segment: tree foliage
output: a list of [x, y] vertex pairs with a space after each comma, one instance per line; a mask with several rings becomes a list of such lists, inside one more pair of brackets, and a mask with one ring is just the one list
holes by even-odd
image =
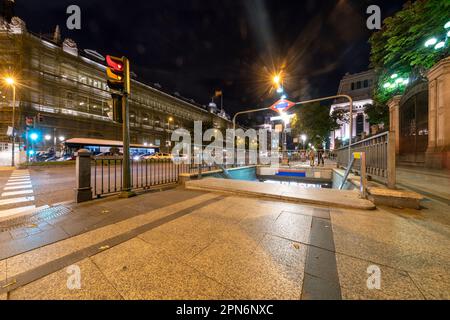
[[366, 115], [368, 116], [368, 121], [370, 125], [375, 125], [383, 123], [387, 127], [389, 123], [389, 112], [388, 108], [384, 105], [377, 103], [373, 103], [375, 104], [367, 104], [364, 106]]
[[427, 69], [431, 67], [444, 56], [448, 55], [449, 51], [448, 47], [439, 51], [424, 47], [425, 41], [431, 37], [437, 36], [441, 39], [445, 38], [444, 24], [450, 20], [450, 1], [446, 0], [417, 0], [413, 2], [409, 1], [405, 4], [404, 8], [393, 16], [384, 20], [382, 30], [373, 34], [370, 40], [371, 48], [371, 67], [375, 68], [379, 81], [374, 94], [376, 102], [383, 105], [391, 98], [393, 94], [402, 92], [394, 92], [383, 89], [383, 85], [389, 78], [392, 73], [404, 74], [408, 74], [413, 77], [419, 77]]
[[317, 146], [328, 140], [330, 132], [335, 130], [340, 127], [337, 123], [337, 119], [342, 120], [343, 113], [334, 113], [330, 116], [330, 107], [322, 105], [319, 103], [313, 103], [301, 107], [296, 114], [291, 126], [295, 135], [306, 134], [309, 140], [312, 144]]

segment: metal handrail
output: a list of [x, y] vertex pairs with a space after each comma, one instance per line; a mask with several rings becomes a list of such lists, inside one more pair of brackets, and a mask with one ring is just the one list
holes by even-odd
[[[358, 141], [350, 144], [350, 146], [353, 146], [362, 143], [367, 142], [374, 139], [382, 137], [389, 134], [389, 131], [384, 131], [386, 132], [383, 132], [373, 136], [371, 136], [363, 140]], [[348, 149], [348, 146], [347, 146], [334, 150], [336, 151]]]

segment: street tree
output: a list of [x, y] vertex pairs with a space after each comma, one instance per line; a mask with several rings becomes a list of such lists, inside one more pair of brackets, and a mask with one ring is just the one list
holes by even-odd
[[393, 95], [403, 93], [406, 86], [398, 86], [386, 87], [386, 83], [390, 80], [393, 75], [403, 75], [409, 77], [409, 83], [424, 77], [425, 71], [449, 53], [448, 46], [440, 50], [424, 47], [425, 42], [431, 37], [445, 34], [444, 26], [449, 19], [450, 1], [434, 0], [418, 0], [413, 2], [409, 1], [404, 5], [403, 9], [391, 17], [385, 19], [381, 30], [373, 34], [370, 39], [371, 49], [370, 61], [378, 76], [378, 84], [375, 89], [374, 98], [377, 104], [373, 109], [378, 112], [380, 107], [387, 108], [386, 103]]
[[337, 120], [344, 121], [345, 113], [343, 112], [336, 112], [330, 115], [330, 107], [322, 105], [319, 103], [312, 103], [300, 107], [296, 113], [296, 116], [291, 124], [293, 134], [297, 136], [304, 134], [308, 136], [310, 142], [314, 145], [318, 146], [328, 141], [330, 133], [340, 127]]

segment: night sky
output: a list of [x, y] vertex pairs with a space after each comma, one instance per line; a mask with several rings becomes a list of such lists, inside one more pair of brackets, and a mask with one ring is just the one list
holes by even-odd
[[[285, 87], [290, 98], [301, 99], [336, 94], [340, 80], [344, 74], [363, 71], [368, 69], [370, 48], [367, 41], [372, 32], [366, 28], [366, 7], [371, 4], [379, 4], [384, 18], [401, 9], [404, 1], [396, 0], [383, 1], [349, 0], [168, 0], [123, 1], [116, 0], [16, 0], [16, 15], [24, 19], [30, 31], [50, 35], [59, 24], [63, 37], [73, 38], [81, 49], [93, 49], [103, 54], [126, 55], [133, 63], [132, 69], [144, 83], [160, 83], [166, 91], [176, 92], [201, 104], [208, 104], [215, 90], [223, 89], [225, 109], [230, 113], [253, 107], [264, 107], [272, 103], [276, 96], [270, 89], [269, 75], [282, 67], [286, 75]], [[82, 12], [82, 30], [69, 32], [66, 27], [66, 7], [72, 4], [80, 5]]]

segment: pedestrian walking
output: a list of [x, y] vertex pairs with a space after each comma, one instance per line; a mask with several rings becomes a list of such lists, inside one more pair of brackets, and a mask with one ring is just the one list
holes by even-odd
[[313, 150], [311, 149], [309, 153], [310, 165], [312, 167], [314, 167], [315, 163], [315, 154]]
[[320, 166], [324, 167], [324, 151], [323, 147], [320, 147], [320, 148], [317, 153], [318, 163], [317, 165]]

